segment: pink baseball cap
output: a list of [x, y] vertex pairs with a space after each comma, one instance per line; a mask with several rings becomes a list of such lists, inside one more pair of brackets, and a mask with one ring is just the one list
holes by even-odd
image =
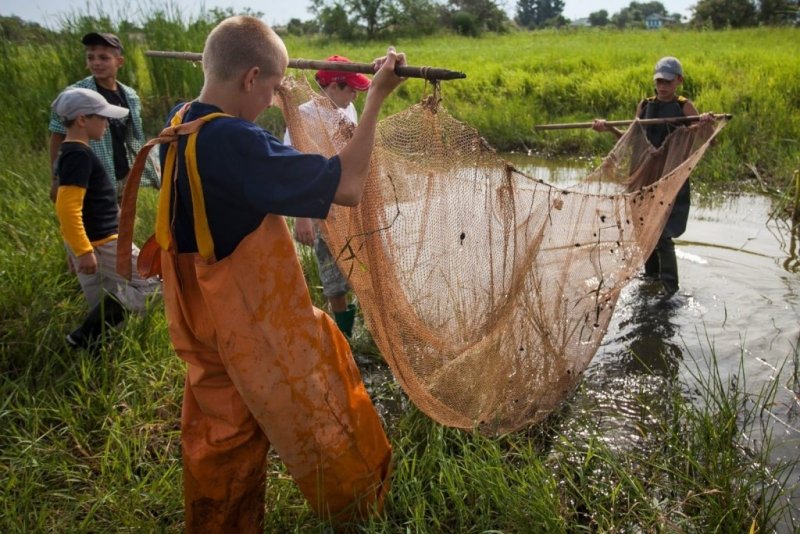
[[[369, 78], [363, 74], [343, 71], [323, 70], [318, 70], [315, 76], [320, 85], [326, 86], [332, 83], [345, 83], [350, 87], [358, 91], [366, 91], [369, 87], [371, 82]], [[337, 55], [326, 58], [326, 61], [333, 62], [352, 63], [348, 58]]]

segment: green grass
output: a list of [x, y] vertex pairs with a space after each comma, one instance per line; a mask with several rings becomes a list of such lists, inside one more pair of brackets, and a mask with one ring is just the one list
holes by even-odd
[[[0, 532], [178, 532], [183, 529], [179, 421], [184, 367], [171, 348], [161, 305], [155, 304], [144, 318], [131, 318], [96, 355], [67, 349], [62, 337], [81, 320], [86, 309], [76, 279], [65, 270], [63, 247], [47, 192], [49, 181], [46, 126], [48, 104], [63, 85], [83, 75], [78, 39], [36, 48], [0, 43], [0, 107], [4, 122], [0, 134], [0, 386]], [[408, 406], [392, 382], [372, 385], [376, 401], [394, 400], [387, 427], [395, 451], [396, 469], [384, 516], [358, 528], [364, 532], [593, 532], [597, 531], [716, 532], [770, 531], [784, 515], [786, 478], [795, 461], [770, 462], [770, 438], [752, 442], [741, 437], [760, 432], [777, 386], [749, 396], [742, 380], [722, 378], [712, 359], [708, 368], [699, 365], [691, 385], [674, 379], [656, 404], [644, 406], [653, 415], [642, 429], [643, 446], [629, 448], [607, 440], [594, 412], [570, 404], [533, 429], [497, 438], [445, 428]], [[537, 32], [471, 39], [444, 37], [396, 43], [416, 64], [443, 66], [467, 72], [468, 80], [443, 85], [444, 102], [457, 116], [479, 129], [496, 146], [603, 153], [609, 140], [586, 132], [535, 134], [529, 129], [534, 123], [628, 117], [637, 99], [648, 93], [649, 68], [657, 56], [671, 53], [682, 58], [690, 80], [687, 89], [702, 109], [732, 112], [737, 116], [701, 170], [705, 178], [726, 181], [742, 177], [740, 164], [751, 161], [779, 188], [796, 166], [800, 87], [794, 30], [754, 30], [730, 32]], [[199, 70], [191, 65], [143, 58], [144, 48], [200, 50], [205, 30], [158, 19], [145, 24], [148, 43], [130, 45], [123, 78], [141, 89], [152, 135], [172, 101], [196, 95], [200, 83]], [[272, 459], [266, 500], [269, 532], [331, 530], [313, 516], [276, 458]], [[380, 53], [384, 45], [289, 41], [293, 57], [321, 57], [342, 51], [355, 60], [366, 60]], [[156, 195], [146, 189], [141, 197], [138, 242], [151, 230]], [[404, 108], [423, 94], [423, 83], [411, 80], [388, 105], [387, 113]], [[308, 252], [302, 258], [316, 303], [323, 303]], [[359, 331], [354, 342], [359, 352], [376, 352], [367, 332]], [[264, 122], [279, 130], [281, 117], [271, 112]]]
[[[798, 28], [759, 28], [723, 31], [668, 30], [661, 31], [555, 30], [489, 35], [476, 39], [450, 35], [400, 40], [392, 43], [407, 54], [411, 64], [439, 66], [467, 73], [467, 79], [442, 83], [443, 104], [458, 118], [477, 128], [490, 144], [501, 150], [528, 149], [547, 154], [594, 156], [606, 153], [613, 143], [613, 137], [588, 130], [533, 131], [535, 124], [584, 121], [594, 118], [631, 119], [638, 101], [653, 93], [651, 71], [657, 57], [674, 54], [682, 60], [687, 77], [682, 91], [700, 110], [731, 113], [735, 117], [694, 175], [705, 184], [755, 183], [750, 164], [772, 188], [791, 195], [793, 171], [800, 167], [797, 157], [800, 144], [800, 56], [796, 52]], [[85, 20], [77, 16], [66, 23], [63, 40], [47, 46], [0, 43], [0, 51], [6, 59], [0, 65], [0, 110], [13, 128], [3, 128], [0, 139], [38, 149], [45, 148], [48, 105], [65, 84], [86, 76], [79, 36], [87, 29]], [[145, 49], [201, 52], [206, 34], [213, 25], [209, 18], [183, 19], [157, 12], [141, 22], [134, 33], [129, 25], [115, 29], [126, 44], [126, 63], [119, 77], [140, 90], [149, 135], [157, 133], [168, 110], [177, 102], [197, 96], [203, 80], [199, 65], [179, 60], [145, 57]], [[285, 39], [292, 58], [322, 58], [337, 52], [365, 62], [384, 53], [387, 43], [348, 43], [290, 36]], [[432, 87], [419, 80], [410, 80], [385, 104], [384, 113], [396, 112], [420, 100]], [[270, 110], [261, 122], [277, 133], [284, 128], [279, 112]]]
[[[651, 416], [642, 428], [642, 446], [630, 447], [608, 440], [594, 410], [571, 404], [530, 430], [497, 438], [441, 427], [407, 404], [393, 382], [370, 381], [375, 402], [395, 410], [386, 417], [397, 467], [384, 516], [357, 528], [363, 532], [527, 532], [638, 531], [742, 532], [755, 523], [761, 531], [769, 531], [786, 513], [786, 478], [795, 460], [770, 461], [771, 439], [751, 443], [741, 437], [760, 431], [777, 388], [749, 396], [742, 380], [722, 378], [713, 360], [707, 368], [699, 366], [693, 383], [670, 382], [658, 402], [643, 407]], [[62, 338], [86, 313], [78, 285], [65, 268], [62, 245], [47, 194], [47, 165], [40, 153], [22, 151], [12, 156], [4, 151], [0, 171], [0, 225], [4, 238], [0, 243], [0, 509], [0, 532], [97, 532], [138, 531], [179, 532], [182, 527], [182, 506], [179, 422], [184, 366], [171, 350], [161, 305], [155, 305], [144, 318], [133, 318], [96, 354], [68, 350]], [[276, 457], [272, 457], [266, 501], [268, 532], [331, 530], [315, 518]], [[139, 203], [142, 220], [151, 220], [156, 195], [146, 189]], [[355, 339], [359, 351], [375, 351], [363, 330]], [[304, 258], [314, 288], [312, 260]], [[374, 358], [365, 368], [381, 368]]]

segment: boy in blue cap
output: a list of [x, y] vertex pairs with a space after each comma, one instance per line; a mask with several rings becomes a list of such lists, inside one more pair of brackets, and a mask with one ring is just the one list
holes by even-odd
[[[673, 239], [682, 235], [686, 228], [690, 205], [690, 183], [688, 179], [678, 193], [668, 220], [654, 250], [645, 262], [645, 276], [660, 281], [666, 296], [671, 296], [679, 290], [678, 277], [678, 268]], [[699, 115], [698, 110], [688, 98], [677, 95], [677, 90], [684, 80], [682, 65], [676, 57], [667, 56], [659, 59], [654, 68], [653, 78], [656, 95], [643, 100], [638, 104], [635, 117], [642, 119], [667, 118]], [[672, 123], [646, 125], [645, 129], [648, 140], [656, 148], [660, 147], [671, 132], [683, 125]], [[614, 127], [607, 126], [606, 121], [601, 119], [595, 119], [592, 128], [599, 132], [609, 131], [619, 139], [624, 133]], [[701, 121], [714, 121], [713, 113], [706, 113], [701, 116]]]

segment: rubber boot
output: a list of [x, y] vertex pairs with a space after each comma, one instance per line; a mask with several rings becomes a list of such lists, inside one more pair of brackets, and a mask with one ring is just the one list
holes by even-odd
[[657, 247], [647, 259], [644, 266], [644, 277], [650, 279], [656, 280], [659, 278], [660, 268], [659, 251]]
[[663, 285], [666, 297], [669, 297], [675, 294], [679, 289], [677, 260], [674, 248], [674, 244], [670, 238], [664, 244], [659, 252], [660, 264], [660, 278]]
[[66, 340], [69, 345], [74, 348], [87, 348], [97, 339], [98, 339], [106, 328], [114, 327], [123, 321], [125, 317], [125, 309], [113, 295], [109, 294], [105, 294], [102, 300], [91, 309], [81, 325], [75, 330], [66, 336]]
[[345, 311], [338, 312], [334, 312], [334, 318], [337, 325], [341, 332], [349, 339], [352, 337], [356, 308], [355, 304], [349, 304]]

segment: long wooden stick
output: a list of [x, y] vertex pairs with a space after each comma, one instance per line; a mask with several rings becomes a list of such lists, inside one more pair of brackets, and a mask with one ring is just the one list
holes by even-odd
[[[605, 121], [605, 126], [625, 126], [637, 122], [643, 125], [647, 125], [671, 123], [676, 123], [695, 122], [700, 120], [701, 115], [692, 115], [683, 117], [643, 119], [620, 120], [610, 121]], [[587, 128], [591, 128], [594, 122], [581, 122], [579, 123], [569, 123], [553, 124], [535, 125], [533, 128], [537, 130], [553, 130], [564, 129]], [[714, 114], [714, 119], [731, 119], [733, 114]]]
[[[374, 74], [375, 70], [371, 64], [361, 63], [348, 63], [298, 59], [289, 59], [289, 68], [312, 70], [328, 70]], [[466, 78], [466, 74], [441, 68], [427, 67], [418, 67], [404, 65], [395, 67], [395, 72], [398, 76], [410, 78], [420, 78], [428, 80], [449, 80]], [[156, 51], [150, 50], [145, 52], [147, 56], [164, 58], [181, 59], [191, 61], [202, 61], [202, 53], [170, 51]]]

